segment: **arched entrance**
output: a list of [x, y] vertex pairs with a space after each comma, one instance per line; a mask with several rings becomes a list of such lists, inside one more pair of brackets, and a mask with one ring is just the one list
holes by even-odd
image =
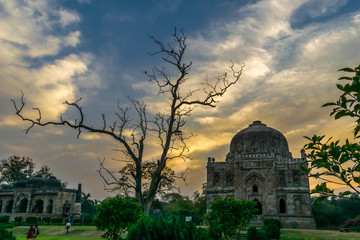
[[279, 212], [282, 213], [286, 213], [286, 202], [284, 198], [280, 198], [279, 205]]
[[28, 200], [25, 198], [21, 200], [20, 203], [18, 212], [21, 213], [25, 213], [27, 212]]
[[51, 214], [53, 210], [53, 200], [49, 200], [47, 208], [47, 213]]
[[12, 213], [14, 200], [10, 200], [9, 202], [8, 200], [8, 203], [6, 207], [6, 211], [4, 212], [8, 213]]
[[33, 213], [43, 213], [44, 204], [43, 200], [38, 200], [37, 199], [36, 204], [33, 209]]
[[252, 200], [257, 203], [256, 207], [258, 211], [255, 213], [258, 215], [262, 215], [262, 206], [261, 202], [256, 199]]

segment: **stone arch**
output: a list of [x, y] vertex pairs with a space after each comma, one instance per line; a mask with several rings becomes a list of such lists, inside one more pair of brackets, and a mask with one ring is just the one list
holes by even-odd
[[262, 206], [261, 202], [257, 199], [256, 198], [252, 201], [256, 202], [257, 206], [256, 204], [257, 211], [258, 210], [256, 214], [258, 215], [262, 215]]
[[20, 202], [18, 208], [18, 212], [21, 213], [25, 213], [27, 212], [28, 204], [28, 200], [27, 198], [23, 198]]
[[258, 187], [255, 183], [252, 187], [252, 190], [253, 194], [257, 194], [258, 192]]
[[220, 173], [216, 172], [215, 172], [213, 176], [213, 185], [215, 186], [219, 186], [220, 182]]
[[233, 186], [233, 180], [234, 182], [233, 178], [233, 174], [228, 174], [227, 177], [227, 186], [229, 187]]
[[246, 182], [251, 179], [251, 178], [255, 176], [255, 177], [259, 178], [262, 182], [265, 182], [266, 179], [261, 175], [257, 173], [254, 171], [251, 172], [244, 177], [244, 181]]
[[12, 199], [7, 202], [7, 203], [5, 212], [8, 213], [12, 213], [13, 210], [14, 200], [12, 200]]
[[63, 205], [63, 216], [68, 216], [70, 214], [71, 206], [70, 202], [69, 202], [67, 199]]
[[279, 201], [279, 213], [286, 213], [286, 202], [284, 198], [280, 198]]
[[54, 213], [53, 212], [53, 201], [51, 198], [48, 202], [47, 208], [46, 212], [50, 214]]
[[[250, 197], [252, 196], [257, 196], [257, 197], [259, 200], [259, 196], [263, 195], [264, 191], [265, 182], [265, 178], [262, 176], [254, 172], [253, 172], [249, 174], [244, 178], [246, 190], [247, 191], [246, 193], [249, 199], [254, 199]], [[262, 201], [261, 197], [260, 198]]]
[[33, 208], [33, 211], [31, 212], [36, 213], [43, 213], [44, 205], [44, 201], [40, 199], [37, 199], [35, 202], [35, 204]]

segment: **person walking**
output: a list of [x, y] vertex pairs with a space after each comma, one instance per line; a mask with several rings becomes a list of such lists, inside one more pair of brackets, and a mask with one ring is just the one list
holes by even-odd
[[37, 224], [35, 224], [34, 231], [34, 239], [36, 239], [37, 235], [41, 234], [40, 233], [39, 229]]
[[69, 221], [66, 223], [66, 227], [67, 233], [68, 234], [70, 226], [71, 226], [71, 223]]
[[32, 225], [31, 225], [27, 232], [27, 237], [25, 238], [29, 239], [33, 239], [34, 237], [34, 229]]

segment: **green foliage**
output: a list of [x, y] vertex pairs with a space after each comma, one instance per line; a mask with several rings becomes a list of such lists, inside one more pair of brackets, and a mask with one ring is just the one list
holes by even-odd
[[9, 231], [6, 229], [2, 227], [0, 227], [0, 239], [3, 240], [16, 240], [16, 238], [11, 231]]
[[39, 218], [36, 216], [27, 216], [25, 220], [26, 223], [33, 225], [38, 224]]
[[35, 164], [34, 164], [32, 159], [27, 157], [12, 156], [6, 159], [2, 159], [0, 163], [0, 183], [3, 185], [10, 185], [22, 179], [30, 178], [33, 174]]
[[127, 237], [128, 240], [159, 240], [157, 239], [166, 240], [206, 240], [210, 239], [207, 229], [203, 228], [197, 228], [195, 224], [191, 222], [186, 222], [179, 220], [175, 218], [167, 221], [160, 217], [152, 218], [147, 216], [140, 219], [129, 229]]
[[210, 225], [209, 230], [211, 235], [215, 233], [219, 234], [223, 234], [225, 239], [232, 239], [235, 234], [239, 233], [241, 229], [245, 228], [248, 224], [255, 216], [256, 211], [257, 211], [255, 202], [247, 201], [243, 200], [239, 201], [232, 198], [220, 199], [220, 198], [210, 203], [210, 212], [205, 216], [206, 222]]
[[53, 217], [52, 219], [51, 217], [50, 223], [53, 224], [62, 224], [63, 223], [63, 219], [58, 217]]
[[312, 212], [313, 216], [314, 216], [317, 228], [324, 229], [339, 229], [341, 224], [348, 219], [353, 219], [360, 215], [360, 202], [357, 198], [357, 194], [353, 194], [351, 198], [340, 198], [332, 197], [323, 201], [319, 202], [318, 206], [313, 205]]
[[[327, 196], [334, 196], [334, 191], [327, 186], [326, 182], [334, 183], [349, 187], [355, 192], [360, 193], [359, 187], [360, 185], [360, 143], [351, 143], [347, 138], [344, 144], [340, 144], [340, 140], [331, 141], [332, 137], [325, 141], [325, 136], [319, 136], [315, 135], [312, 137], [304, 137], [310, 141], [303, 147], [310, 152], [307, 156], [310, 166], [306, 167], [302, 167], [310, 176], [324, 181], [316, 186], [312, 193], [316, 193], [324, 196], [318, 200], [323, 200]], [[330, 115], [334, 115], [335, 119], [339, 119], [343, 117], [350, 117], [355, 119], [356, 125], [353, 131], [355, 138], [359, 138], [360, 124], [360, 65], [355, 68], [343, 68], [338, 71], [342, 71], [356, 74], [352, 77], [344, 76], [339, 78], [340, 81], [347, 81], [343, 84], [337, 84], [337, 88], [340, 90], [341, 94], [338, 101], [326, 103], [322, 107], [332, 106], [333, 109]], [[344, 197], [350, 195], [351, 191], [346, 191], [338, 195]]]
[[89, 198], [92, 196], [88, 193], [89, 194], [82, 193], [81, 203], [81, 207], [82, 213], [83, 214], [87, 216], [87, 218], [89, 218], [93, 219], [96, 214], [96, 201]]
[[248, 228], [247, 235], [247, 240], [268, 240], [269, 238], [267, 234], [263, 229], [259, 230], [254, 226], [252, 226]]
[[279, 219], [268, 218], [264, 218], [263, 221], [264, 225], [275, 224], [279, 229], [281, 228], [281, 224]]
[[46, 224], [49, 224], [51, 221], [51, 217], [44, 217], [43, 220]]
[[280, 229], [274, 222], [270, 222], [267, 224], [264, 223], [264, 224], [262, 228], [263, 231], [265, 232], [269, 239], [280, 239]]
[[15, 218], [15, 222], [17, 223], [22, 222], [22, 217], [20, 216], [16, 217]]
[[97, 212], [98, 214], [95, 219], [95, 224], [98, 230], [106, 231], [104, 235], [105, 239], [114, 239], [112, 240], [122, 239], [121, 235], [133, 224], [142, 216], [142, 209], [140, 205], [132, 199], [124, 198], [117, 196], [118, 197], [108, 198], [101, 202], [97, 207]]
[[0, 216], [0, 223], [8, 223], [10, 219], [10, 216]]

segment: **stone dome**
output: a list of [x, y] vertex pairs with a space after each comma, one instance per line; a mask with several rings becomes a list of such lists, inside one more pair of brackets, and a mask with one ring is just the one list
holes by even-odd
[[242, 130], [235, 135], [231, 141], [230, 148], [230, 154], [235, 155], [241, 153], [247, 153], [251, 154], [255, 153], [278, 154], [289, 156], [289, 149], [288, 144], [286, 139], [282, 133], [272, 128], [268, 127], [260, 121], [254, 121], [249, 127]]
[[56, 177], [52, 176], [47, 179], [43, 179], [38, 175], [34, 177], [29, 179], [23, 179], [15, 183], [14, 186], [16, 188], [42, 188], [53, 189], [57, 189], [61, 188], [61, 183]]

